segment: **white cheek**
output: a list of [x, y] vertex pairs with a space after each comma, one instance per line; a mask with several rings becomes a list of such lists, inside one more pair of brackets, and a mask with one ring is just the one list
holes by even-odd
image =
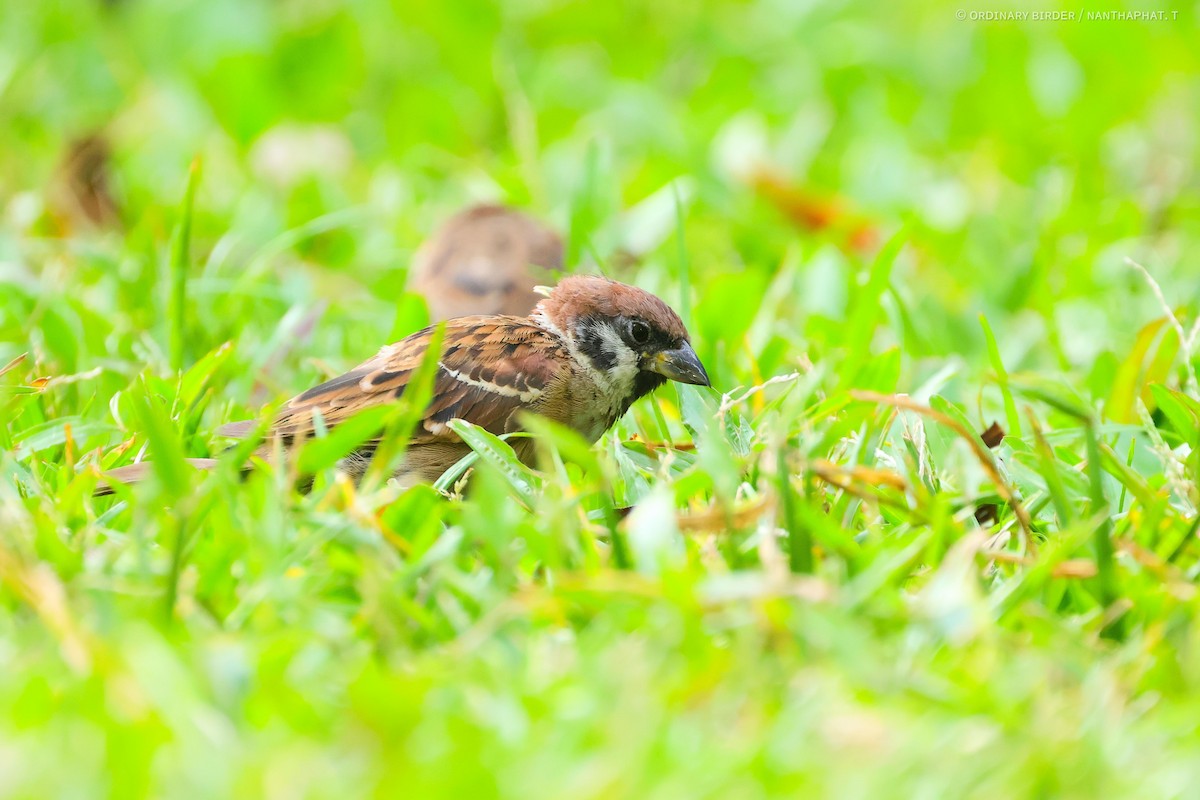
[[608, 372], [607, 376], [610, 389], [620, 394], [622, 398], [631, 393], [634, 381], [639, 370], [638, 363], [638, 355], [626, 345], [614, 329], [608, 326], [598, 327], [602, 349], [615, 360], [615, 364]]

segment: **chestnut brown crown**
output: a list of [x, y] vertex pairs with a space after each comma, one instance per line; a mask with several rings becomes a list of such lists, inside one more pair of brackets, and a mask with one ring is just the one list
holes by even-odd
[[537, 311], [561, 330], [571, 330], [582, 319], [599, 317], [643, 320], [666, 337], [677, 342], [689, 342], [688, 331], [678, 314], [658, 297], [644, 290], [599, 276], [587, 275], [572, 275], [562, 279], [546, 299], [538, 304]]

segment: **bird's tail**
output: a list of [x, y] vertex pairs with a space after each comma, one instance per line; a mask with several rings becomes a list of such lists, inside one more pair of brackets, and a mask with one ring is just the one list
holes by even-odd
[[[150, 462], [142, 462], [117, 468], [104, 473], [105, 482], [97, 487], [93, 494], [98, 497], [114, 494], [113, 482], [125, 484], [136, 483], [146, 479], [153, 467]], [[211, 458], [186, 458], [187, 463], [199, 470], [211, 470], [217, 466], [219, 460]]]

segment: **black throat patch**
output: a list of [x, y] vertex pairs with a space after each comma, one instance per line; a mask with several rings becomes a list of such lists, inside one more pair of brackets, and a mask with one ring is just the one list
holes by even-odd
[[667, 379], [659, 374], [645, 371], [640, 371], [635, 379], [632, 393], [625, 403], [621, 413], [622, 416], [634, 402], [648, 394], [663, 385]]

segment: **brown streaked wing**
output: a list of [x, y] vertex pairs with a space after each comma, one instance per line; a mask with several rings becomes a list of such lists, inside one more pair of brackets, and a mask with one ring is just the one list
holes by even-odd
[[[463, 317], [448, 322], [431, 402], [413, 437], [413, 443], [458, 439], [445, 425], [452, 418], [462, 418], [499, 435], [513, 429], [512, 413], [533, 403], [559, 372], [564, 360], [561, 346], [555, 338], [523, 317]], [[395, 400], [402, 394], [423, 357], [433, 329], [427, 328], [381, 350], [376, 356], [348, 372], [307, 391], [290, 400], [277, 419], [273, 432], [289, 439], [312, 434], [312, 411], [319, 410], [329, 428], [370, 406]], [[243, 423], [230, 423], [219, 430], [225, 435], [244, 436], [254, 426]]]

